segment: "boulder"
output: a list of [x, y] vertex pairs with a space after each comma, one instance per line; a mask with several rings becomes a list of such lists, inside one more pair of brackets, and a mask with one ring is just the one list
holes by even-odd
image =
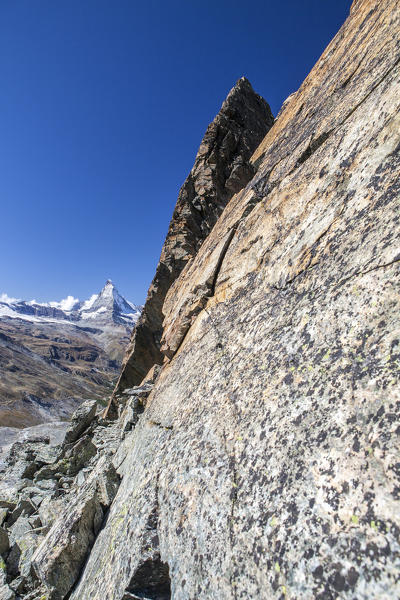
[[96, 414], [97, 404], [96, 400], [88, 400], [81, 404], [81, 405], [73, 414], [69, 425], [65, 435], [65, 444], [75, 442], [92, 422]]
[[15, 509], [11, 513], [7, 520], [7, 525], [10, 529], [21, 515], [25, 517], [32, 515], [36, 511], [36, 507], [29, 498], [24, 498], [22, 497], [19, 501]]

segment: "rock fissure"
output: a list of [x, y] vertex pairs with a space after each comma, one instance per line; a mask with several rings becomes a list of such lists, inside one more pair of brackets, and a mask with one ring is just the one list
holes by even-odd
[[173, 425], [169, 425], [163, 424], [160, 422], [152, 420], [149, 420], [149, 424], [152, 425], [156, 426], [162, 429], [169, 430], [173, 430]]
[[[319, 135], [316, 139], [312, 140], [307, 148], [299, 158], [296, 164], [296, 168], [300, 167], [307, 160], [314, 154], [330, 136], [333, 130], [328, 131], [323, 133]], [[290, 172], [293, 173], [294, 169]]]
[[353, 279], [381, 269], [385, 269], [400, 261], [400, 257], [396, 257], [396, 258], [389, 262], [384, 264], [377, 265], [369, 269], [364, 270], [360, 270], [352, 274], [348, 277], [341, 280], [334, 285], [336, 286], [340, 286], [347, 283]]
[[210, 286], [209, 292], [205, 294], [206, 297], [210, 297], [214, 296], [216, 283], [226, 254], [232, 241], [237, 229], [238, 224], [234, 227], [233, 227], [223, 247], [214, 271], [212, 280]]
[[192, 292], [192, 296], [196, 299], [189, 310], [184, 310], [185, 317], [180, 329], [179, 339], [176, 343], [176, 348], [172, 351], [167, 347], [163, 345], [162, 349], [165, 354], [170, 360], [177, 354], [184, 342], [186, 336], [193, 322], [200, 312], [205, 309], [208, 301], [214, 295], [216, 282], [223, 263], [224, 258], [237, 229], [237, 224], [231, 230], [222, 248], [217, 262], [209, 279], [201, 286], [195, 287]]
[[360, 60], [355, 68], [350, 74], [340, 85], [340, 89], [342, 90], [348, 85], [355, 75], [360, 68], [366, 56], [366, 54], [364, 54], [364, 55]]

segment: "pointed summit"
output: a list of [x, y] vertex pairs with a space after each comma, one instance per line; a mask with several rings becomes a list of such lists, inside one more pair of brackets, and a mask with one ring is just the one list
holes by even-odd
[[116, 289], [111, 279], [107, 279], [107, 280], [100, 293], [100, 295], [104, 293], [109, 294], [111, 294], [114, 289]]
[[112, 296], [114, 293], [114, 289], [118, 295], [118, 292], [115, 287], [113, 283], [110, 279], [107, 279], [107, 280], [99, 295], [99, 297], [103, 297]]
[[[228, 94], [222, 105], [221, 110], [219, 114], [223, 113], [225, 109], [233, 104], [240, 104], [239, 108], [242, 114], [242, 118], [246, 120], [246, 126], [248, 126], [248, 120], [250, 116], [249, 111], [252, 112], [257, 121], [261, 119], [264, 120], [271, 125], [274, 120], [268, 103], [258, 94], [254, 90], [250, 82], [246, 77], [243, 76], [238, 79]], [[217, 120], [219, 115], [218, 114], [216, 118]]]
[[130, 303], [121, 295], [111, 280], [108, 279], [99, 294], [95, 295], [83, 305], [81, 315], [83, 319], [92, 319], [113, 321], [117, 323], [136, 322], [140, 314], [140, 307]]
[[242, 76], [235, 84], [228, 94], [222, 106], [222, 108], [231, 101], [232, 97], [240, 95], [246, 95], [246, 94], [258, 96], [262, 102], [266, 104], [262, 97], [257, 95], [254, 91], [252, 85], [246, 77]]

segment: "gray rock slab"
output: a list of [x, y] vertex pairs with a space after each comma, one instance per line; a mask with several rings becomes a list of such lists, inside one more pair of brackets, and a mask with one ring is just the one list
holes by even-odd
[[114, 498], [118, 488], [119, 480], [114, 468], [107, 457], [102, 457], [77, 494], [71, 500], [57, 520], [53, 523], [52, 527], [35, 553], [32, 560], [32, 565], [41, 581], [46, 585], [56, 599], [62, 599], [70, 590], [76, 581], [104, 517], [104, 513]]
[[77, 440], [80, 436], [91, 423], [96, 415], [97, 403], [95, 400], [88, 400], [83, 403], [73, 414], [69, 425], [65, 435], [65, 443], [71, 443]]

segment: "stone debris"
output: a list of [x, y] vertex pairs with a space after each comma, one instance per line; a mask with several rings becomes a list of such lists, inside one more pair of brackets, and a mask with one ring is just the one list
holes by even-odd
[[65, 436], [56, 440], [58, 444], [50, 445], [50, 436], [35, 436], [16, 442], [11, 446], [2, 466], [2, 478], [0, 490], [0, 537], [1, 575], [0, 598], [20, 598], [36, 600], [64, 598], [76, 581], [92, 544], [119, 487], [120, 479], [112, 463], [112, 458], [120, 438], [120, 421], [111, 426], [96, 415], [97, 403], [89, 400], [73, 414], [70, 424], [64, 428]]
[[0, 549], [1, 563], [0, 598], [21, 598], [28, 600], [60, 600], [68, 595], [76, 582], [98, 533], [103, 524], [120, 485], [120, 478], [113, 463], [113, 458], [123, 436], [133, 429], [151, 391], [159, 369], [154, 369], [144, 385], [126, 391], [131, 403], [137, 402], [139, 406], [128, 425], [127, 407], [122, 411], [118, 421], [111, 423], [96, 415], [97, 403], [93, 401], [85, 402], [73, 415], [63, 438], [57, 437], [50, 446], [50, 436], [32, 436], [21, 442], [17, 441], [11, 447], [2, 466], [2, 483], [0, 501]]
[[39, 580], [46, 585], [52, 598], [61, 600], [68, 593], [76, 581], [90, 549], [103, 522], [107, 510], [115, 496], [119, 485], [119, 478], [113, 466], [108, 458], [103, 456], [99, 460], [84, 483], [71, 498], [32, 557], [32, 566]]

